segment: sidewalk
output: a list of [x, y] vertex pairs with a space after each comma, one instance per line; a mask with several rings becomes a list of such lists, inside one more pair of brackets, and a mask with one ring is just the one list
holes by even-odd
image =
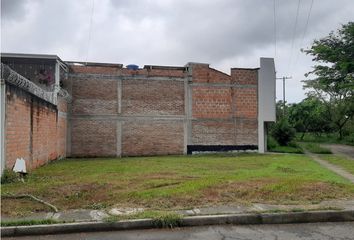
[[[172, 227], [188, 227], [232, 224], [236, 225], [269, 224], [308, 223], [329, 222], [343, 222], [354, 221], [354, 201], [328, 201], [317, 204], [309, 205], [280, 205], [254, 204], [248, 207], [244, 206], [222, 206], [176, 211], [183, 215], [174, 226], [166, 225]], [[108, 216], [108, 212], [100, 210], [75, 210], [65, 212], [41, 214], [34, 215], [25, 219], [38, 219], [45, 218], [71, 222], [61, 223], [24, 226], [17, 226], [1, 227], [1, 237], [13, 237], [27, 235], [38, 235], [55, 234], [78, 233], [144, 229], [159, 228], [164, 225], [157, 224], [156, 219], [138, 219], [114, 221], [104, 221], [104, 218]], [[137, 209], [110, 209], [110, 213], [132, 212], [137, 211]], [[11, 220], [3, 217], [1, 221]]]
[[332, 164], [326, 161], [322, 160], [318, 154], [314, 154], [304, 149], [304, 153], [309, 156], [315, 161], [324, 167], [347, 179], [348, 180], [352, 183], [354, 184], [354, 175], [345, 170], [338, 166]]
[[[354, 211], [354, 200], [347, 201], [341, 200], [335, 200], [331, 201], [324, 201], [318, 204], [306, 205], [279, 205], [263, 204], [259, 203], [248, 206], [237, 205], [231, 206], [224, 205], [183, 210], [171, 211], [185, 216], [221, 215], [230, 214], [264, 213], [295, 212], [318, 211], [325, 210], [346, 211], [350, 210]], [[96, 210], [80, 209], [67, 211], [63, 211], [56, 213], [51, 212], [45, 213], [35, 213], [29, 216], [17, 218], [4, 216], [1, 217], [1, 221], [4, 222], [28, 220], [36, 220], [51, 219], [63, 222], [92, 222], [103, 221], [110, 216], [122, 216], [136, 213], [144, 209], [124, 208], [112, 208], [114, 209], [100, 210]]]

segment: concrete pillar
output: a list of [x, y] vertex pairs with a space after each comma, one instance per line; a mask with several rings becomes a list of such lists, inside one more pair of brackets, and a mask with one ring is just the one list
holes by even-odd
[[2, 175], [3, 171], [5, 168], [6, 161], [5, 158], [5, 106], [6, 108], [5, 101], [5, 94], [6, 96], [5, 89], [6, 87], [4, 79], [1, 79], [0, 88], [0, 133], [0, 155], [1, 163], [0, 176]]
[[258, 74], [258, 149], [259, 153], [264, 153], [266, 150], [267, 141], [266, 140], [266, 125], [265, 127], [266, 122], [275, 122], [276, 118], [275, 107], [276, 104], [275, 99], [275, 79], [276, 81], [274, 60], [273, 58], [260, 58], [260, 68]]
[[[117, 157], [121, 157], [122, 155], [122, 120], [118, 119], [116, 129], [117, 127], [116, 134], [116, 142], [117, 150], [116, 155]], [[118, 79], [117, 86], [117, 115], [120, 116], [121, 116], [122, 95], [122, 79]]]

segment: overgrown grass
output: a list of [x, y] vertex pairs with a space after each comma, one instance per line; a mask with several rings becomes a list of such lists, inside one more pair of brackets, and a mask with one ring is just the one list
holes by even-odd
[[289, 153], [302, 154], [303, 152], [303, 150], [302, 149], [298, 147], [288, 146], [278, 146], [274, 147], [268, 150], [271, 152], [285, 153]]
[[289, 153], [302, 154], [303, 152], [302, 148], [298, 146], [298, 144], [294, 142], [292, 142], [287, 146], [280, 146], [274, 138], [270, 136], [268, 136], [267, 143], [268, 151], [272, 152], [283, 153]]
[[354, 135], [353, 133], [347, 136], [344, 136], [342, 140], [340, 140], [338, 134], [336, 133], [326, 133], [319, 135], [317, 135], [313, 133], [306, 133], [303, 139], [301, 139], [301, 137], [302, 133], [298, 133], [296, 134], [296, 138], [298, 141], [305, 142], [309, 142], [328, 143], [332, 143], [345, 144], [354, 146]]
[[325, 156], [321, 156], [322, 159], [327, 161], [335, 165], [337, 165], [341, 167], [351, 173], [354, 174], [354, 161], [343, 156], [335, 155], [329, 155]]
[[53, 224], [61, 223], [65, 223], [65, 221], [59, 221], [52, 219], [40, 219], [38, 220], [26, 220], [8, 221], [1, 221], [1, 225], [2, 227], [15, 226], [21, 226], [36, 225]]
[[[346, 180], [316, 163], [306, 156], [302, 155], [218, 154], [213, 155], [143, 157], [99, 159], [69, 159], [57, 161], [31, 172], [24, 183], [18, 182], [2, 185], [2, 193], [21, 194], [31, 194], [55, 205], [61, 210], [89, 208], [93, 209], [111, 207], [142, 207], [146, 209], [165, 210], [181, 209], [221, 204], [247, 204], [255, 202], [272, 203], [308, 203], [317, 202], [328, 199], [354, 198], [354, 186]], [[22, 202], [17, 200], [12, 200], [11, 204], [2, 202], [2, 214], [13, 216], [21, 215], [24, 206]], [[44, 206], [26, 205], [27, 212], [42, 211]]]
[[104, 221], [109, 222], [115, 222], [123, 220], [140, 219], [152, 219], [155, 226], [159, 228], [169, 228], [180, 227], [183, 216], [174, 212], [162, 211], [150, 210], [146, 211], [128, 215], [114, 216], [109, 216], [108, 218], [104, 219]]
[[332, 153], [330, 149], [320, 146], [318, 143], [301, 143], [300, 146], [308, 150], [309, 152], [319, 154], [330, 154]]

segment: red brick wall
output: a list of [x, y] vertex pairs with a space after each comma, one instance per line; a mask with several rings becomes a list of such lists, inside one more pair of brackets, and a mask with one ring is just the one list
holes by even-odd
[[235, 145], [235, 126], [232, 120], [219, 121], [207, 120], [204, 121], [200, 120], [196, 120], [192, 122], [192, 141], [194, 145]]
[[71, 156], [85, 156], [89, 157], [106, 156], [116, 156], [117, 148], [116, 141], [117, 143], [117, 134], [116, 136], [117, 126], [116, 121], [111, 120], [107, 119], [72, 119], [71, 122], [72, 131], [71, 134]]
[[[71, 82], [73, 99], [72, 105], [71, 136], [71, 156], [113, 156], [118, 155], [127, 156], [148, 155], [183, 154], [187, 144], [198, 145], [257, 145], [257, 69], [232, 69], [231, 76], [211, 68], [206, 64], [191, 64], [188, 72], [183, 69], [175, 69], [167, 68], [130, 70], [125, 68], [111, 67], [73, 67], [69, 77]], [[187, 102], [186, 87], [190, 88], [191, 102]], [[187, 108], [191, 108], [191, 120], [186, 119]], [[191, 80], [187, 75], [191, 72]]]
[[234, 115], [238, 118], [246, 118], [257, 119], [257, 105], [258, 107], [257, 100], [257, 89], [258, 88], [255, 87], [251, 88], [235, 88], [233, 91], [235, 108], [236, 110]]
[[[48, 162], [66, 156], [66, 117], [65, 113], [59, 114], [57, 107], [34, 96], [17, 87], [10, 85], [6, 85], [6, 102], [5, 125], [5, 136], [6, 168], [12, 168], [17, 158], [24, 158], [28, 169], [33, 169]], [[66, 111], [65, 103], [60, 102], [60, 111]]]
[[[131, 70], [124, 68], [115, 71], [83, 66], [81, 67], [74, 67], [70, 74], [69, 79], [72, 83], [72, 93], [73, 99], [71, 107], [71, 156], [122, 156], [174, 154], [182, 154], [184, 147], [184, 129], [183, 120], [185, 112], [184, 97], [184, 83], [182, 78], [185, 74], [183, 70], [175, 70], [147, 69]], [[181, 78], [176, 80], [170, 77]]]
[[122, 114], [129, 115], [184, 115], [184, 87], [183, 82], [179, 81], [153, 80], [124, 80], [122, 83]]
[[231, 70], [231, 74], [232, 82], [240, 86], [233, 89], [233, 94], [234, 98], [235, 110], [234, 116], [236, 119], [236, 145], [258, 145], [258, 69], [243, 69], [235, 68]]
[[233, 115], [231, 111], [232, 107], [231, 88], [229, 87], [200, 86], [199, 86], [195, 86], [192, 90], [192, 96], [193, 102], [192, 106], [193, 112], [193, 118], [229, 118]]
[[192, 114], [193, 118], [192, 129], [192, 144], [199, 145], [257, 145], [257, 114], [258, 110], [257, 93], [257, 69], [232, 69], [230, 76], [211, 68], [205, 64], [194, 64], [192, 67], [193, 84], [192, 91]]
[[152, 121], [140, 121], [125, 121], [122, 125], [122, 134], [123, 132], [122, 141], [122, 155], [125, 156], [154, 155], [181, 154], [183, 154], [184, 143], [183, 141], [184, 137], [183, 126], [183, 121], [156, 120]]
[[118, 109], [117, 100], [117, 80], [103, 80], [98, 78], [92, 79], [88, 78], [86, 79], [76, 79], [73, 81], [72, 90], [73, 101], [72, 102], [72, 114], [116, 114]]

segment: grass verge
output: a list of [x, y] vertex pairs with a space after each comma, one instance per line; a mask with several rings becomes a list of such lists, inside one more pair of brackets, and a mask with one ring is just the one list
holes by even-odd
[[345, 170], [351, 173], [352, 174], [354, 174], [354, 161], [347, 158], [343, 156], [335, 155], [329, 155], [325, 156], [321, 156], [322, 159], [327, 161], [333, 164], [341, 167]]
[[319, 154], [332, 154], [331, 150], [327, 148], [320, 146], [320, 144], [316, 143], [302, 143], [299, 145], [312, 153]]
[[169, 228], [180, 227], [183, 216], [179, 214], [173, 212], [148, 210], [143, 212], [129, 215], [115, 216], [109, 216], [108, 218], [104, 219], [104, 221], [109, 222], [115, 222], [123, 220], [140, 219], [152, 219], [155, 226], [155, 227], [162, 228]]
[[276, 146], [270, 149], [268, 150], [272, 152], [283, 153], [290, 153], [299, 154], [303, 154], [303, 150], [302, 149], [298, 147], [288, 146]]
[[340, 140], [338, 134], [334, 133], [325, 133], [321, 135], [317, 135], [313, 133], [306, 133], [302, 140], [301, 137], [302, 133], [297, 133], [296, 135], [296, 139], [298, 139], [298, 141], [305, 142], [311, 142], [326, 143], [343, 144], [350, 145], [354, 146], [354, 135], [353, 133], [347, 136], [344, 136], [343, 139]]
[[[294, 154], [285, 155], [273, 154], [215, 154], [213, 155], [178, 156], [84, 159], [68, 159], [54, 162], [35, 170], [29, 174], [24, 183], [20, 182], [10, 183], [2, 185], [2, 194], [30, 194], [54, 205], [61, 211], [72, 209], [91, 209], [115, 207], [141, 207], [147, 210], [151, 209], [164, 211], [216, 205], [235, 204], [247, 204], [258, 202], [277, 204], [300, 204], [317, 202], [333, 199], [354, 199], [354, 186], [345, 179], [322, 167], [307, 156]], [[2, 203], [1, 214], [8, 216], [18, 216], [24, 213], [30, 215], [34, 212], [45, 211], [46, 207], [23, 200], [14, 199], [10, 201], [4, 199]]]

